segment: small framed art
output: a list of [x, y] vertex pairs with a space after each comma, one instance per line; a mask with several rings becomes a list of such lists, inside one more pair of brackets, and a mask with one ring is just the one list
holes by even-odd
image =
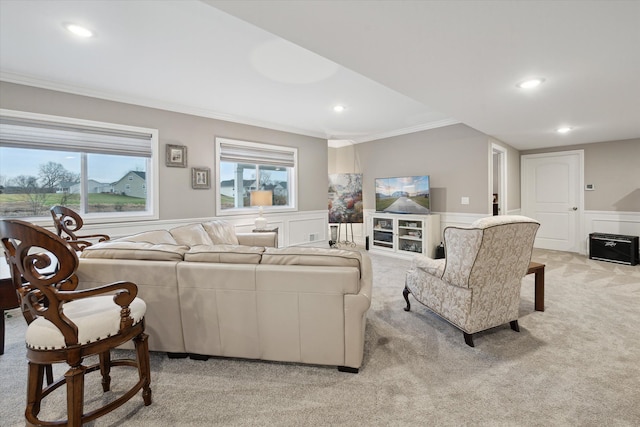
[[171, 167], [180, 167], [184, 168], [187, 167], [187, 147], [180, 145], [176, 145], [166, 144], [166, 166]]
[[192, 170], [192, 189], [210, 189], [210, 168], [197, 168], [193, 167]]

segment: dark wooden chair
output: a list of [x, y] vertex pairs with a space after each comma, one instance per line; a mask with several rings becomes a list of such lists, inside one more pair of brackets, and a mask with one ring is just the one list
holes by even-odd
[[[27, 425], [59, 425], [80, 426], [112, 411], [128, 401], [141, 390], [144, 404], [151, 405], [149, 352], [144, 320], [146, 305], [137, 295], [137, 286], [130, 282], [118, 282], [84, 290], [76, 290], [78, 282], [76, 274], [79, 262], [77, 254], [68, 242], [41, 227], [19, 220], [0, 220], [0, 238], [22, 306], [28, 320], [26, 339], [28, 367], [27, 402], [25, 413]], [[97, 409], [84, 413], [84, 375], [99, 370], [102, 376], [103, 392], [110, 391], [111, 367], [135, 367], [137, 382], [127, 391]], [[67, 421], [43, 421], [38, 418], [42, 399], [66, 383], [67, 409]], [[43, 388], [43, 378], [46, 367], [55, 363], [67, 363], [69, 368], [63, 377]], [[132, 340], [135, 346], [135, 359], [112, 359], [110, 350]], [[98, 363], [88, 366], [82, 364], [84, 357], [99, 355]]]
[[80, 215], [71, 209], [63, 206], [54, 206], [50, 209], [57, 235], [65, 240], [77, 251], [82, 251], [85, 247], [90, 246], [96, 242], [100, 242], [110, 240], [110, 236], [103, 234], [81, 235], [75, 234], [83, 227], [83, 221]]

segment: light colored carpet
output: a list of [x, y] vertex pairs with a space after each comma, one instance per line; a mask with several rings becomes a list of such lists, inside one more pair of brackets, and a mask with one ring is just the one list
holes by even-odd
[[[640, 426], [640, 340], [637, 330], [640, 323], [640, 268], [597, 261], [569, 253], [535, 250], [534, 261], [546, 263], [546, 312], [533, 311], [533, 274], [523, 280], [518, 334], [506, 325], [475, 335], [475, 349], [464, 345], [463, 334], [413, 300], [411, 313], [404, 312], [403, 283], [408, 261], [370, 253], [374, 267], [373, 301], [368, 316], [364, 365], [358, 374], [340, 373], [333, 367], [215, 358], [205, 361], [167, 358], [164, 354], [152, 353], [152, 406], [144, 407], [140, 395], [90, 426], [162, 426], [259, 425], [298, 426], [303, 425], [388, 426], [392, 425], [477, 426]], [[26, 324], [16, 309], [7, 321], [6, 353], [0, 357], [0, 426], [24, 426], [26, 363], [23, 336]], [[50, 397], [42, 412], [54, 416], [64, 416], [64, 391]], [[93, 373], [84, 391], [96, 403], [103, 398], [97, 375]], [[114, 368], [112, 386], [117, 391], [123, 379]]]

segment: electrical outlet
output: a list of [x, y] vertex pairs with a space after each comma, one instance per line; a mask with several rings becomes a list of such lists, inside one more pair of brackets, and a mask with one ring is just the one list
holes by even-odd
[[469, 205], [469, 197], [462, 197], [461, 200], [461, 204], [464, 205]]

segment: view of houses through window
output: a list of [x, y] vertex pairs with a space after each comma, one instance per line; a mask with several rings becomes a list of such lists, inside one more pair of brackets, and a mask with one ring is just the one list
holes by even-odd
[[[255, 206], [266, 207], [272, 211], [293, 210], [297, 208], [295, 197], [297, 149], [292, 147], [287, 147], [221, 138], [216, 138], [217, 166], [217, 188], [219, 196], [217, 207], [219, 214], [229, 214], [238, 213], [242, 210], [255, 209]], [[260, 197], [255, 197], [252, 204], [252, 193], [256, 191], [260, 191]]]
[[[123, 125], [9, 110], [0, 110], [0, 217], [25, 218], [50, 217], [49, 209], [55, 205], [65, 206], [85, 215], [98, 215], [102, 218], [120, 218], [130, 215], [138, 217], [152, 218], [157, 215], [157, 186], [154, 182], [154, 153], [157, 153], [158, 130]], [[155, 194], [149, 194], [152, 188]]]
[[[147, 186], [146, 175], [148, 158], [140, 157], [18, 148], [1, 146], [0, 151], [0, 217], [28, 217], [49, 216], [49, 208], [54, 205], [63, 205], [82, 213], [128, 212], [147, 210]], [[85, 187], [84, 192], [82, 186], [83, 182]]]
[[221, 174], [220, 191], [221, 209], [241, 208], [250, 207], [250, 197], [251, 191], [258, 190], [268, 190], [272, 192], [272, 206], [289, 206], [289, 173], [288, 168], [228, 162], [220, 162]]

